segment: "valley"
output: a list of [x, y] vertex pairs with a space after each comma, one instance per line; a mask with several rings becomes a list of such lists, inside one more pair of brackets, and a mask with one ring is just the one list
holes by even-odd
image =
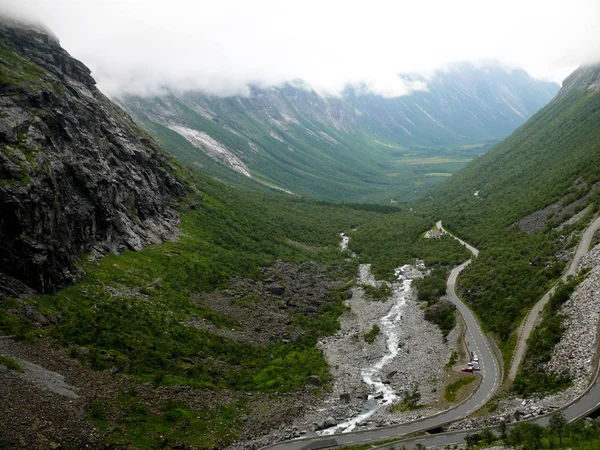
[[[326, 200], [385, 204], [391, 201], [402, 204], [420, 197], [475, 158], [485, 153], [547, 102], [556, 92], [556, 84], [533, 79], [523, 71], [460, 64], [425, 81], [428, 88], [402, 97], [386, 98], [362, 91], [361, 86], [349, 86], [339, 95], [320, 93], [300, 81], [266, 89], [252, 88], [247, 96], [219, 98], [196, 92], [172, 92], [152, 98], [125, 96], [117, 99], [165, 148], [185, 162], [202, 168], [204, 172], [233, 185], [262, 190], [278, 189], [313, 198]], [[214, 145], [189, 138], [191, 132], [209, 135]], [[215, 145], [229, 152], [228, 160], [215, 154]]]
[[521, 70], [461, 63], [427, 77], [401, 75], [428, 86], [394, 98], [376, 94], [351, 83], [338, 95], [326, 94], [298, 81], [269, 87], [249, 85], [247, 95], [221, 97], [191, 90], [162, 89], [161, 95], [105, 97], [86, 66], [69, 55], [52, 32], [2, 18], [0, 28], [0, 448], [50, 448], [309, 449], [370, 445], [374, 448], [418, 448], [470, 442], [474, 435], [494, 443], [490, 433], [505, 433], [502, 442], [517, 446], [533, 428], [544, 445], [553, 446], [558, 411], [571, 444], [585, 435], [600, 439], [600, 428], [591, 417], [599, 407], [598, 346], [600, 270], [600, 88], [600, 65], [580, 66], [561, 86], [537, 80]]

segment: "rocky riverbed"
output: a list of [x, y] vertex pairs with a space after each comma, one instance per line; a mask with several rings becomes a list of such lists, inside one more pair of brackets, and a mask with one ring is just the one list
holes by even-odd
[[[426, 408], [406, 413], [392, 413], [392, 405], [402, 400], [404, 394], [417, 390], [421, 396], [421, 403], [430, 403], [435, 401], [444, 384], [445, 368], [455, 343], [457, 331], [453, 331], [445, 343], [437, 326], [426, 321], [416, 299], [415, 290], [410, 284], [413, 279], [423, 277], [425, 273], [424, 265], [405, 266], [397, 270], [398, 280], [390, 284], [393, 294], [386, 302], [370, 300], [361, 285], [377, 286], [385, 282], [375, 280], [368, 265], [360, 265], [357, 285], [348, 301], [349, 310], [340, 317], [340, 330], [334, 335], [320, 340], [319, 346], [330, 366], [334, 381], [332, 392], [327, 393], [322, 403], [296, 422], [294, 427], [305, 435], [333, 433], [388, 425], [435, 413], [434, 409]], [[372, 343], [366, 342], [365, 335], [371, 331], [375, 324], [381, 329]]]
[[560, 313], [567, 317], [563, 323], [566, 329], [560, 341], [554, 349], [552, 358], [547, 364], [547, 370], [552, 373], [559, 374], [566, 371], [572, 380], [572, 385], [566, 390], [540, 399], [515, 397], [502, 399], [494, 413], [484, 418], [469, 419], [453, 424], [450, 429], [466, 429], [497, 424], [501, 421], [511, 422], [547, 413], [570, 403], [584, 393], [595, 373], [595, 358], [598, 342], [597, 335], [600, 323], [600, 303], [597, 299], [600, 295], [600, 245], [596, 245], [580, 262], [579, 270], [590, 269], [588, 276], [577, 288], [569, 300], [561, 308]]

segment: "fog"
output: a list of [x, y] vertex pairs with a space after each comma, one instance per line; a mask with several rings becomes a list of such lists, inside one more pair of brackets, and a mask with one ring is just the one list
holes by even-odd
[[318, 91], [335, 94], [348, 84], [362, 84], [371, 92], [387, 96], [405, 95], [415, 89], [426, 89], [426, 84], [403, 78], [398, 74], [418, 73], [428, 77], [455, 62], [497, 62], [507, 67], [522, 67], [533, 76], [559, 82], [579, 65], [600, 60], [600, 10], [598, 1], [582, 0], [558, 1], [412, 1], [321, 1], [160, 0], [0, 0], [0, 12], [43, 23], [57, 35], [65, 49], [89, 66], [101, 89], [113, 97], [123, 93], [150, 95], [166, 90], [197, 90], [217, 95], [244, 95], [250, 86], [266, 87], [301, 78]]

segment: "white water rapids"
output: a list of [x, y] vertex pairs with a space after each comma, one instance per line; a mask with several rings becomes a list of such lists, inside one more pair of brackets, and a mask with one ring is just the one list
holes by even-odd
[[341, 231], [340, 236], [342, 240], [339, 247], [340, 249], [340, 251], [344, 251], [348, 249], [348, 248], [350, 237], [343, 232], [342, 233]]
[[[376, 363], [369, 367], [362, 368], [361, 373], [363, 381], [376, 394], [370, 395], [365, 403], [365, 410], [356, 416], [342, 423], [319, 432], [320, 435], [329, 435], [335, 433], [352, 431], [359, 424], [365, 421], [375, 414], [381, 406], [388, 405], [399, 397], [391, 387], [383, 382], [380, 374], [383, 368], [398, 355], [399, 349], [398, 331], [402, 320], [402, 312], [406, 304], [407, 297], [411, 288], [411, 279], [407, 278], [404, 272], [409, 264], [395, 270], [397, 281], [392, 284], [392, 296], [388, 301], [394, 303], [388, 312], [379, 322], [381, 330], [386, 341], [386, 351]], [[372, 277], [367, 265], [367, 270], [360, 270], [361, 279], [366, 276]], [[372, 285], [372, 280], [362, 280]]]

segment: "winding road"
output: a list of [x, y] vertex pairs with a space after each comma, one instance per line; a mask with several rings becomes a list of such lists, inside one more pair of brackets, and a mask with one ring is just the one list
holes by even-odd
[[[466, 338], [469, 350], [474, 352], [479, 356], [481, 383], [475, 392], [465, 401], [453, 408], [423, 419], [382, 428], [349, 432], [331, 435], [297, 439], [273, 444], [263, 448], [281, 450], [310, 450], [331, 447], [354, 445], [393, 439], [405, 435], [433, 429], [465, 417], [471, 414], [480, 408], [494, 395], [502, 380], [499, 365], [481, 328], [469, 308], [460, 300], [455, 291], [456, 280], [459, 274], [472, 260], [468, 260], [452, 270], [447, 282], [447, 293], [449, 301], [455, 304], [464, 319], [467, 331]], [[437, 224], [439, 229], [452, 236], [468, 248], [476, 258], [478, 250], [444, 230], [440, 220]]]
[[[533, 307], [529, 312], [523, 322], [518, 333], [519, 336], [515, 350], [511, 359], [511, 365], [507, 377], [511, 381], [515, 379], [519, 368], [527, 348], [527, 341], [537, 322], [540, 314], [543, 309], [556, 290], [558, 284], [555, 284]], [[598, 217], [588, 227], [583, 233], [574, 256], [568, 268], [563, 274], [561, 278], [562, 281], [567, 281], [569, 276], [574, 276], [582, 257], [588, 253], [593, 236], [600, 226], [600, 217]]]
[[[482, 429], [473, 429], [473, 430], [449, 432], [424, 436], [401, 440], [378, 447], [375, 447], [371, 450], [386, 450], [391, 449], [400, 450], [404, 448], [408, 450], [415, 448], [419, 443], [427, 448], [434, 447], [441, 447], [449, 445], [465, 443], [465, 436], [484, 430]], [[597, 366], [594, 381], [586, 391], [580, 397], [570, 404], [563, 408], [561, 410], [567, 420], [571, 422], [584, 417], [596, 410], [600, 407], [600, 380], [598, 370], [600, 366]], [[548, 425], [551, 414], [547, 414], [526, 421], [544, 426]], [[509, 424], [508, 427], [514, 426], [514, 424]]]

